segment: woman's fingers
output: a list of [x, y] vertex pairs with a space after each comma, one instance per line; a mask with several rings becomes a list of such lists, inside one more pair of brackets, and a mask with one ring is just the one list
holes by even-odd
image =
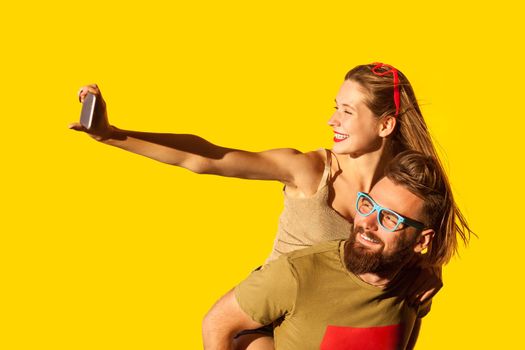
[[430, 290], [429, 290], [423, 294], [423, 295], [418, 298], [417, 302], [421, 304], [423, 303], [427, 300], [431, 298], [435, 295], [436, 295], [439, 290], [439, 289], [434, 288]]
[[412, 285], [408, 292], [408, 296], [407, 298], [408, 304], [412, 306], [417, 304], [421, 294], [424, 292], [426, 292], [424, 283], [419, 282], [421, 283], [413, 284]]
[[97, 84], [90, 84], [80, 88], [78, 92], [79, 102], [83, 102], [88, 93], [90, 93], [97, 96], [97, 97], [101, 98], [102, 96], [99, 89]]

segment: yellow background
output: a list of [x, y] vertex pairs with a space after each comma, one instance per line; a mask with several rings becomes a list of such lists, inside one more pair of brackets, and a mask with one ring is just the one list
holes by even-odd
[[75, 96], [80, 85], [98, 82], [108, 103], [111, 122], [119, 127], [138, 130], [198, 134], [217, 144], [251, 150], [291, 146], [304, 151], [331, 146], [331, 130], [325, 124], [332, 112], [333, 100], [346, 71], [358, 64], [381, 61], [395, 65], [409, 77], [446, 162], [458, 202], [479, 237], [445, 268], [445, 285], [424, 323], [417, 349], [517, 349], [522, 342], [523, 216], [521, 171], [522, 167], [523, 83], [523, 11], [516, 2], [500, 1], [489, 4], [456, 1], [433, 3], [323, 1], [315, 5], [299, 1], [227, 2], [122, 1], [8, 2], [0, 9], [1, 48], [0, 63], [1, 139], [0, 349], [200, 349], [200, 326], [202, 317], [215, 300], [264, 261], [271, 248], [282, 203], [281, 184], [201, 176], [96, 143], [87, 136], [67, 129], [68, 122], [77, 121], [81, 107]]

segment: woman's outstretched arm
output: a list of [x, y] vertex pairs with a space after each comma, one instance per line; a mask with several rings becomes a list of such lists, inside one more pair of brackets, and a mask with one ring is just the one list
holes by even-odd
[[314, 184], [318, 179], [318, 172], [322, 171], [323, 161], [315, 153], [305, 154], [291, 148], [276, 149], [260, 152], [252, 152], [217, 146], [196, 135], [182, 134], [154, 133], [123, 130], [109, 124], [107, 113], [106, 104], [97, 85], [90, 85], [82, 88], [79, 96], [82, 102], [88, 92], [94, 94], [97, 98], [96, 113], [100, 120], [94, 129], [87, 130], [79, 123], [70, 124], [71, 129], [86, 132], [99, 142], [117, 147], [168, 164], [182, 167], [199, 174], [209, 174], [250, 179], [275, 180], [282, 182], [288, 186], [296, 187], [298, 182], [307, 182], [311, 176]]

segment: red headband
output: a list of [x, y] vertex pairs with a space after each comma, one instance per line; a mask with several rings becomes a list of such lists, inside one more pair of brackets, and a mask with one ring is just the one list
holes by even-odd
[[[376, 62], [372, 64], [376, 65], [371, 69], [373, 73], [379, 76], [384, 76], [390, 73], [392, 73], [394, 82], [394, 102], [396, 107], [396, 111], [395, 116], [397, 117], [399, 113], [400, 104], [399, 89], [399, 85], [398, 87], [399, 82], [398, 73], [397, 69], [390, 65]], [[382, 72], [375, 71], [378, 69], [383, 67], [387, 67], [390, 68], [389, 70]]]

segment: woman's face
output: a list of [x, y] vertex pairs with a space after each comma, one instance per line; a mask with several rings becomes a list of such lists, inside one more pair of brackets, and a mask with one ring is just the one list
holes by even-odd
[[379, 149], [382, 143], [382, 139], [379, 135], [379, 120], [367, 106], [365, 102], [366, 98], [365, 89], [358, 83], [351, 80], [346, 80], [342, 85], [335, 100], [336, 104], [336, 110], [328, 122], [333, 129], [334, 133], [334, 144], [332, 149], [335, 153], [346, 154], [357, 156]]

